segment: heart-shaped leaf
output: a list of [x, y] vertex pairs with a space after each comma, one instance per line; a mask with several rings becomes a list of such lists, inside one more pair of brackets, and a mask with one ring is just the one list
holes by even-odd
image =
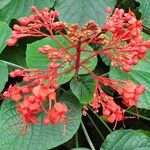
[[117, 130], [119, 131], [115, 131], [108, 135], [106, 139], [102, 145], [100, 149], [101, 150], [149, 150], [150, 146], [150, 132], [141, 130]]
[[64, 93], [63, 95], [59, 97], [60, 100], [68, 106], [69, 110], [67, 117], [66, 130], [64, 134], [64, 125], [60, 123], [55, 126], [54, 125], [44, 126], [42, 122], [44, 116], [43, 113], [40, 113], [38, 118], [39, 118], [41, 122], [39, 124], [31, 125], [29, 131], [29, 132], [24, 135], [20, 135], [19, 132], [23, 126], [21, 122], [19, 125], [19, 120], [21, 119], [17, 111], [16, 110], [16, 105], [10, 100], [5, 100], [2, 105], [1, 107], [0, 114], [0, 149], [3, 150], [9, 150], [7, 149], [14, 150], [44, 150], [51, 149], [69, 140], [75, 134], [79, 127], [81, 119], [81, 108], [75, 96], [68, 93]]
[[70, 87], [72, 91], [76, 96], [80, 102], [80, 103], [85, 104], [89, 103], [92, 100], [95, 89], [95, 83], [93, 78], [89, 75], [82, 75], [84, 76], [79, 76], [78, 79], [72, 79], [72, 81], [70, 83]]

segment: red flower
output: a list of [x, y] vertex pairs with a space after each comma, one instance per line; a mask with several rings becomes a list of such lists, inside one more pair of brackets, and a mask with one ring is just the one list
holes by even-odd
[[45, 125], [47, 125], [51, 123], [54, 125], [56, 125], [59, 121], [59, 120], [63, 123], [65, 123], [65, 113], [69, 112], [68, 111], [68, 109], [66, 105], [62, 103], [58, 102], [57, 101], [54, 105], [53, 109], [50, 109], [48, 112], [48, 113], [43, 122], [44, 122]]
[[37, 97], [41, 97], [39, 96], [43, 97], [46, 97], [51, 93], [55, 91], [54, 89], [50, 89], [48, 86], [44, 85], [39, 85], [35, 87], [32, 89], [33, 96], [34, 95]]
[[21, 96], [20, 91], [21, 93], [21, 88], [15, 85], [16, 86], [10, 86], [7, 92], [6, 90], [3, 94], [4, 97], [6, 98], [10, 98], [15, 101], [18, 102], [20, 99], [21, 101]]

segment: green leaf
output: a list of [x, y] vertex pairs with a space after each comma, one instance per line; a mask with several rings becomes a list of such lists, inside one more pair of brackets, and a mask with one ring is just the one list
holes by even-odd
[[66, 126], [66, 131], [64, 135], [64, 125], [60, 123], [59, 124], [55, 126], [54, 125], [44, 126], [42, 122], [44, 116], [43, 113], [40, 113], [38, 118], [39, 118], [41, 122], [39, 124], [31, 125], [30, 128], [29, 132], [24, 135], [19, 135], [19, 132], [23, 125], [18, 123], [20, 119], [18, 112], [17, 114], [15, 103], [10, 100], [5, 100], [2, 105], [0, 113], [0, 149], [3, 150], [33, 150], [47, 150], [62, 144], [72, 138], [73, 136], [77, 131], [79, 127], [81, 120], [81, 109], [80, 105], [77, 100], [74, 96], [68, 93], [64, 93], [63, 95], [58, 98], [68, 106], [69, 110], [67, 117], [68, 120]]
[[46, 7], [50, 8], [51, 7], [53, 6], [54, 2], [54, 0], [41, 0], [43, 1], [37, 0], [10, 0], [12, 1], [8, 3], [4, 8], [0, 10], [0, 20], [1, 20], [5, 22], [10, 23], [11, 19], [17, 19], [22, 17], [29, 16], [31, 13], [31, 6], [37, 6], [38, 9], [42, 9]]
[[0, 20], [0, 54], [4, 48], [5, 48], [7, 39], [9, 39], [11, 34], [11, 30], [8, 25], [9, 24], [4, 23], [6, 22], [1, 22]]
[[66, 1], [61, 0], [57, 0], [55, 4], [54, 8], [59, 11], [61, 15], [60, 18], [63, 19], [61, 20], [70, 24], [75, 23], [77, 23], [82, 26], [84, 24], [88, 21], [91, 20], [95, 21], [97, 24], [102, 25], [104, 24], [105, 20], [105, 9], [108, 7], [114, 8], [116, 4], [116, 0], [87, 0], [64, 0]]
[[8, 70], [7, 65], [0, 61], [0, 92], [3, 90], [8, 79]]
[[79, 76], [78, 79], [72, 79], [72, 81], [70, 83], [70, 87], [72, 91], [76, 96], [80, 102], [80, 103], [85, 104], [89, 103], [92, 100], [95, 89], [95, 84], [94, 79], [90, 76], [92, 75], [85, 75], [83, 76]]
[[[45, 38], [41, 40], [40, 40], [28, 45], [27, 48], [26, 54], [26, 58], [27, 66], [30, 68], [47, 69], [48, 65], [50, 61], [49, 62], [48, 57], [47, 55], [43, 55], [38, 52], [38, 49], [46, 45], [50, 45], [55, 48], [60, 48], [60, 47], [57, 42], [50, 38]], [[65, 75], [61, 76], [58, 80], [58, 83], [61, 84], [68, 82], [73, 76], [74, 74], [74, 70], [68, 71], [67, 73], [67, 70], [71, 69], [74, 64], [75, 66], [75, 63], [73, 59], [71, 62], [67, 63], [64, 65], [59, 69], [59, 73], [65, 72], [66, 71]], [[97, 58], [96, 56], [92, 58], [84, 63], [83, 63], [90, 71], [94, 70], [97, 64]], [[56, 36], [57, 40], [65, 47], [69, 47], [70, 45], [70, 43], [61, 36]], [[92, 55], [92, 53], [88, 53], [82, 52], [80, 57], [81, 61]], [[87, 74], [88, 72], [84, 69], [81, 66], [79, 69], [79, 74]], [[74, 54], [76, 53], [76, 49], [74, 48], [70, 48], [72, 49], [69, 49], [70, 54]], [[90, 46], [86, 46], [86, 49], [92, 51], [92, 49]], [[62, 62], [63, 60], [59, 61]]]
[[1, 0], [0, 3], [0, 9], [1, 9], [8, 4], [11, 0]]
[[150, 132], [141, 130], [118, 130], [116, 131], [115, 131], [108, 135], [106, 139], [102, 145], [100, 149], [101, 150], [149, 150], [150, 146]]
[[27, 67], [25, 58], [26, 56], [25, 57], [26, 46], [24, 45], [18, 45], [14, 47], [6, 47], [0, 55], [0, 59], [2, 60], [6, 60], [5, 61], [13, 63], [25, 68]]
[[141, 17], [143, 18], [141, 18], [143, 22], [144, 25], [150, 28], [150, 14], [149, 16], [150, 12], [150, 8], [149, 10], [150, 6], [150, 1], [148, 0], [135, 0], [140, 3], [139, 11], [141, 12], [142, 16]]
[[108, 56], [101, 54], [103, 55], [100, 55], [101, 58], [104, 63], [108, 66], [112, 65], [111, 64], [110, 58]]

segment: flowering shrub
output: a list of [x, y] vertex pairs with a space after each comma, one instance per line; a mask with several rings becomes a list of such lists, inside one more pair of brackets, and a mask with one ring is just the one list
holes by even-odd
[[[145, 40], [143, 37], [143, 24], [142, 20], [138, 20], [134, 12], [129, 8], [127, 12], [123, 9], [115, 8], [113, 12], [110, 7], [107, 7], [105, 14], [105, 23], [101, 26], [91, 20], [81, 26], [77, 23], [69, 24], [61, 21], [59, 12], [55, 10], [50, 10], [46, 7], [40, 11], [36, 6], [32, 6], [32, 14], [27, 17], [22, 17], [12, 26], [12, 33], [6, 43], [8, 47], [14, 47], [27, 38], [39, 39], [40, 40], [27, 45], [26, 56], [27, 67], [23, 67], [4, 61], [2, 62], [19, 68], [9, 72], [10, 79], [20, 79], [20, 81], [8, 85], [3, 91], [1, 95], [1, 99], [4, 99], [4, 104], [2, 104], [2, 114], [1, 118], [3, 118], [3, 114], [8, 103], [16, 109], [15, 113], [21, 121], [17, 122], [14, 122], [13, 126], [17, 126], [17, 132], [21, 131], [21, 137], [28, 136], [37, 130], [42, 133], [42, 129], [36, 129], [37, 125], [42, 126], [43, 130], [47, 129], [56, 130], [63, 126], [63, 130], [57, 132], [59, 133], [63, 133], [62, 137], [67, 138], [59, 143], [53, 144], [46, 143], [45, 147], [41, 144], [40, 148], [42, 149], [55, 147], [70, 139], [77, 130], [81, 121], [80, 107], [82, 106], [82, 114], [88, 117], [91, 110], [99, 117], [100, 114], [104, 117], [99, 119], [105, 124], [109, 131], [111, 130], [106, 123], [113, 123], [113, 130], [117, 127], [118, 122], [123, 122], [132, 117], [128, 114], [128, 110], [139, 105], [141, 101], [140, 98], [145, 92], [146, 88], [144, 83], [138, 84], [131, 79], [122, 78], [115, 79], [108, 76], [108, 73], [102, 74], [101, 72], [102, 67], [99, 70], [99, 66], [105, 67], [104, 63], [100, 62], [100, 57], [106, 64], [109, 63], [103, 60], [107, 58], [111, 66], [128, 75], [136, 65], [138, 66], [141, 61], [147, 58], [148, 50], [150, 47], [150, 40]], [[83, 122], [81, 124], [89, 143], [91, 149], [95, 149], [89, 137], [86, 132]], [[69, 136], [67, 137], [69, 126], [73, 126], [75, 123], [76, 125], [73, 132], [69, 133]], [[1, 148], [6, 149], [9, 147], [3, 142]], [[30, 149], [38, 148], [33, 144], [29, 148]], [[74, 113], [74, 117], [71, 117], [70, 113]], [[44, 133], [43, 137], [47, 140], [47, 138]], [[117, 97], [111, 93], [117, 93]], [[70, 88], [68, 88], [68, 84], [70, 81]], [[6, 134], [13, 134], [10, 131]], [[108, 90], [114, 90], [111, 92]], [[2, 132], [2, 138], [4, 135]]]

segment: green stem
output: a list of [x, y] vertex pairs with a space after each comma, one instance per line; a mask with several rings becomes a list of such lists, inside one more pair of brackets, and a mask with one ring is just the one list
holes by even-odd
[[105, 73], [101, 75], [100, 76], [102, 77], [110, 75], [109, 74], [109, 72]]
[[75, 140], [76, 148], [80, 147], [79, 146], [78, 139], [78, 133], [76, 132], [75, 136]]
[[92, 123], [100, 136], [103, 140], [105, 140], [104, 136], [102, 134], [92, 119], [88, 113], [87, 115], [89, 119]]
[[81, 126], [87, 140], [91, 149], [91, 150], [95, 150], [94, 146], [89, 136], [83, 123], [84, 122], [81, 122]]
[[27, 69], [23, 67], [13, 63], [7, 61], [1, 60], [0, 61], [10, 66], [22, 69]]
[[110, 133], [112, 132], [112, 131], [102, 118], [89, 107], [88, 107], [96, 116], [99, 120], [103, 123]]
[[[139, 115], [140, 118], [150, 121], [150, 118], [146, 117], [142, 115]], [[136, 117], [137, 114], [133, 112], [129, 111], [126, 112], [132, 115], [135, 115]]]

